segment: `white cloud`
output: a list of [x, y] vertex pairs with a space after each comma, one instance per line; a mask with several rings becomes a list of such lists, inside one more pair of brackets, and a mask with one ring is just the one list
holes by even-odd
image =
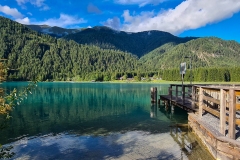
[[43, 6], [44, 5], [44, 1], [46, 0], [16, 0], [18, 4], [19, 5], [23, 5], [27, 3], [31, 3], [31, 4], [36, 6], [39, 7]]
[[148, 4], [151, 4], [156, 5], [161, 3], [167, 0], [115, 0], [115, 4], [116, 3], [124, 5], [135, 5], [135, 4], [140, 6], [140, 7], [144, 6]]
[[14, 20], [22, 24], [30, 24], [30, 21], [28, 17], [24, 17], [26, 18], [18, 19]]
[[0, 4], [0, 12], [4, 13], [4, 14], [12, 16], [15, 20], [16, 21], [23, 24], [30, 24], [30, 21], [28, 17], [23, 18], [24, 16], [15, 8], [11, 8], [8, 6], [1, 6]]
[[60, 17], [58, 18], [51, 18], [44, 21], [38, 22], [32, 22], [35, 24], [45, 24], [51, 26], [67, 27], [78, 24], [82, 23], [86, 23], [86, 21], [82, 18], [80, 18], [72, 16], [65, 14], [60, 14]]
[[45, 6], [44, 1], [46, 0], [31, 0], [30, 3], [37, 6], [38, 7], [40, 7]]
[[115, 18], [109, 19], [105, 22], [103, 22], [103, 25], [107, 26], [114, 29], [119, 30], [120, 28], [120, 19], [117, 17], [113, 17]]
[[23, 6], [25, 5], [23, 4], [29, 3], [37, 7], [41, 8], [41, 10], [47, 10], [50, 8], [43, 2], [46, 0], [16, 0], [18, 4], [18, 5]]
[[[164, 11], [160, 9], [159, 13], [149, 12], [143, 12], [138, 15], [131, 15], [127, 9], [123, 14], [124, 22], [122, 30], [132, 32], [136, 32], [150, 30], [160, 30], [169, 32], [173, 34], [178, 34], [186, 30], [199, 28], [209, 24], [215, 23], [227, 18], [240, 11], [240, 0], [186, 0], [180, 4], [174, 9], [169, 9]], [[124, 2], [128, 2], [125, 0], [118, 0]], [[136, 0], [135, 2], [140, 1], [142, 0]]]
[[12, 16], [14, 18], [21, 18], [24, 16], [15, 8], [11, 8], [8, 6], [1, 6], [0, 4], [0, 12], [4, 13], [4, 14]]

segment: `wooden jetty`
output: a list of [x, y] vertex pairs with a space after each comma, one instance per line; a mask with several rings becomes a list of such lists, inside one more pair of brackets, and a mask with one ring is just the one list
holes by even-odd
[[[240, 141], [236, 141], [236, 134], [240, 134], [240, 86], [232, 85], [199, 85], [201, 84], [192, 85], [170, 84], [169, 91], [168, 95], [160, 95], [158, 102], [162, 101], [165, 106], [170, 106], [173, 110], [173, 107], [179, 107], [189, 112], [188, 121], [189, 119], [189, 125], [196, 134], [202, 141], [208, 149], [215, 159], [240, 159]], [[219, 124], [215, 124], [218, 126], [211, 126], [206, 119], [203, 119], [205, 113], [208, 113], [215, 117], [219, 118]]]
[[158, 102], [163, 101], [165, 105], [169, 106], [170, 105], [178, 106], [179, 107], [184, 109], [185, 110], [192, 112], [197, 112], [198, 110], [195, 106], [194, 101], [195, 103], [195, 98], [194, 100], [195, 95], [193, 96], [192, 96], [195, 91], [193, 90], [192, 92], [192, 89], [197, 89], [192, 85], [188, 85], [174, 84], [170, 84], [169, 91], [168, 95], [160, 95], [160, 98]]

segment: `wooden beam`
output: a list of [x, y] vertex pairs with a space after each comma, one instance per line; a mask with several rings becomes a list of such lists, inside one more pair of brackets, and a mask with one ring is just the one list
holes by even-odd
[[208, 91], [212, 92], [211, 91], [215, 92], [221, 90], [219, 88], [215, 88], [206, 86], [201, 86], [204, 90]]
[[204, 105], [202, 105], [202, 108], [208, 112], [216, 116], [216, 117], [220, 117], [220, 112], [218, 112], [218, 111]]
[[229, 122], [228, 120], [229, 124], [229, 131], [228, 129], [229, 138], [234, 139], [235, 139], [235, 136], [236, 132], [235, 134], [236, 118], [236, 98], [234, 89], [230, 89], [229, 92], [229, 102], [230, 100], [229, 105]]
[[222, 89], [220, 91], [220, 133], [223, 133], [221, 134], [225, 135], [226, 125], [226, 91]]
[[[220, 112], [218, 112], [218, 111], [208, 107], [204, 105], [203, 106], [203, 110], [205, 110], [213, 115], [217, 116], [215, 117], [220, 117]], [[235, 123], [238, 125], [240, 125], [240, 119], [236, 119]], [[227, 116], [225, 116], [225, 122], [228, 122], [229, 121], [229, 117]]]
[[212, 102], [218, 104], [220, 104], [220, 100], [207, 96], [204, 96], [203, 94], [203, 100], [211, 101]]

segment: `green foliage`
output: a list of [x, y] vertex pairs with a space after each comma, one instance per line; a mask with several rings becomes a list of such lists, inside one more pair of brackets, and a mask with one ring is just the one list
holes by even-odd
[[[8, 94], [2, 89], [4, 88], [0, 88], [0, 130], [2, 130], [7, 127], [7, 121], [10, 117], [9, 115], [12, 109], [17, 105], [19, 105], [24, 98], [27, 98], [27, 94], [32, 92], [30, 91], [36, 86], [36, 82], [32, 82], [34, 83], [27, 84], [29, 85], [23, 90], [19, 92], [15, 89]], [[13, 157], [15, 153], [10, 151], [13, 147], [11, 146], [2, 146], [0, 143], [0, 159], [12, 158]], [[4, 81], [5, 80], [7, 71], [6, 64], [2, 62], [0, 62], [0, 82]]]
[[[199, 68], [192, 70], [192, 73], [191, 73], [191, 70], [187, 70], [185, 75], [184, 77], [184, 81], [190, 81], [191, 77], [191, 74], [192, 74], [192, 81], [199, 82], [239, 82], [240, 78], [240, 67], [221, 68], [217, 68], [213, 67], [215, 68]], [[181, 81], [181, 76], [179, 72], [179, 69], [167, 69], [159, 72], [163, 73], [162, 74], [161, 77], [163, 80], [172, 81]]]
[[141, 77], [142, 77], [140, 72], [138, 70], [137, 75], [137, 77], [136, 75], [134, 79], [137, 81], [141, 81]]
[[[9, 71], [9, 80], [25, 80], [38, 79], [41, 81], [51, 80], [64, 81], [69, 80], [75, 77], [84, 77], [83, 80], [91, 80], [92, 77], [88, 74], [97, 73], [107, 73], [132, 71], [138, 68], [138, 58], [130, 53], [124, 52], [114, 49], [104, 49], [94, 46], [81, 45], [71, 40], [67, 41], [63, 39], [57, 39], [50, 36], [41, 34], [31, 30], [23, 25], [2, 17], [0, 19], [0, 57], [8, 59], [8, 67], [16, 70]], [[100, 80], [103, 80], [102, 74], [101, 77], [95, 77]]]
[[18, 91], [15, 89], [9, 93], [10, 94], [5, 93], [0, 96], [0, 114], [2, 115], [6, 115], [6, 118], [8, 118], [10, 117], [9, 114], [12, 109], [17, 105], [19, 105], [24, 98], [27, 98], [27, 96], [30, 92], [31, 95], [32, 93], [31, 91], [37, 86], [36, 83], [38, 82], [31, 82], [33, 83], [29, 83], [27, 87], [20, 91]]
[[[0, 98], [0, 130], [2, 130], [6, 128], [7, 126], [7, 121], [10, 117], [9, 115], [12, 110], [15, 106], [19, 105], [24, 98], [27, 98], [28, 93], [32, 94], [32, 92], [31, 92], [36, 86], [36, 82], [32, 82], [34, 83], [29, 83], [27, 87], [20, 91], [18, 91], [15, 89], [8, 94], [2, 92]], [[11, 158], [16, 154], [13, 152], [11, 152], [12, 146], [2, 146], [0, 143], [0, 159], [7, 159]]]
[[110, 81], [111, 79], [111, 74], [109, 73], [105, 73], [103, 77], [103, 81]]
[[128, 78], [127, 75], [128, 74], [124, 74], [122, 78], [122, 80], [126, 80]]

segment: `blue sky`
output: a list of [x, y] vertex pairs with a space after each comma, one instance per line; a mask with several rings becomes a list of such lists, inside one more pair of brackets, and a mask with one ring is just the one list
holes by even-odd
[[46, 24], [52, 26], [57, 26], [65, 28], [78, 28], [100, 26], [108, 26], [117, 30], [121, 30], [131, 32], [137, 32], [149, 30], [159, 30], [169, 32], [177, 36], [183, 37], [188, 36], [195, 36], [199, 37], [212, 36], [218, 37], [227, 40], [234, 40], [240, 43], [240, 0], [90, 0], [92, 1], [86, 0], [0, 0], [0, 15], [11, 19], [23, 24]]

